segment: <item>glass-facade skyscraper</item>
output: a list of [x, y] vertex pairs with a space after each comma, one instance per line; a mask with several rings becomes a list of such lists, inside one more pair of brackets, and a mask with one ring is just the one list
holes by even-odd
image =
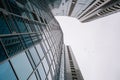
[[[73, 80], [83, 80], [82, 75], [80, 79], [79, 76], [81, 74], [78, 67], [76, 67], [76, 63], [74, 64], [75, 61], [70, 58], [71, 51], [70, 51], [69, 47], [64, 45], [63, 38], [63, 33], [58, 22], [56, 20], [50, 10], [56, 7], [60, 4], [61, 0], [10, 0], [0, 0], [0, 80], [69, 80], [67, 74], [68, 76], [68, 71], [66, 66], [69, 66], [69, 74], [72, 75], [70, 79]], [[65, 55], [69, 54], [69, 56]]]

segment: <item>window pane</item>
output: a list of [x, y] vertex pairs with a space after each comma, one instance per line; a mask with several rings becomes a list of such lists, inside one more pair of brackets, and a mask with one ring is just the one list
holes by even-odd
[[19, 79], [22, 80], [27, 80], [27, 79], [31, 73], [32, 72], [32, 68], [27, 57], [25, 53], [23, 53], [25, 52], [21, 53], [18, 55], [12, 58], [11, 61], [16, 73], [17, 73]]
[[14, 17], [18, 27], [19, 27], [20, 32], [27, 32], [26, 26], [25, 25], [22, 19], [15, 17]]
[[44, 57], [43, 62], [42, 60], [46, 73], [48, 72], [49, 68], [48, 64], [45, 58]]
[[37, 80], [35, 74], [33, 73], [31, 77], [30, 76], [29, 80]]
[[41, 44], [37, 44], [36, 47], [37, 50], [41, 58], [41, 60], [44, 56], [44, 54], [40, 45]]
[[16, 2], [16, 0], [4, 0], [5, 3], [8, 10], [16, 14], [21, 15], [21, 13], [23, 12], [23, 8], [22, 10], [21, 8]]
[[6, 59], [7, 58], [5, 54], [4, 50], [0, 42], [0, 62]]
[[34, 47], [33, 47], [29, 49], [30, 53], [31, 54], [34, 61], [36, 65], [40, 62], [40, 60], [36, 51]]
[[11, 36], [9, 37], [4, 37], [3, 36], [2, 41], [4, 44], [9, 56], [12, 56], [18, 52], [23, 50], [23, 46], [18, 36]]
[[45, 80], [46, 77], [45, 72], [41, 64], [41, 62], [38, 67], [39, 75], [40, 73], [41, 80]]
[[17, 80], [13, 71], [8, 61], [5, 62], [1, 64], [0, 65], [0, 80]]
[[29, 35], [22, 35], [23, 40], [25, 45], [27, 46], [25, 47], [29, 47], [33, 45], [32, 41]]
[[52, 75], [51, 77], [50, 71], [48, 75], [48, 80], [52, 80]]
[[6, 23], [6, 22], [1, 12], [0, 15], [0, 34], [9, 34], [10, 32], [7, 24]]

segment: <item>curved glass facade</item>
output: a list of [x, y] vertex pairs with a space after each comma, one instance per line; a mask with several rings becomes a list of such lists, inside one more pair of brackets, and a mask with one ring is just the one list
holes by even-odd
[[[43, 0], [35, 0], [34, 2], [31, 0], [0, 0], [0, 80], [57, 80], [58, 76], [57, 78], [56, 75], [59, 75], [58, 69], [59, 71], [59, 64], [60, 60], [59, 56], [61, 55], [61, 51], [63, 43], [63, 34], [60, 27], [58, 23], [50, 11], [47, 5], [46, 6], [47, 3]], [[40, 3], [42, 2], [43, 4]]]

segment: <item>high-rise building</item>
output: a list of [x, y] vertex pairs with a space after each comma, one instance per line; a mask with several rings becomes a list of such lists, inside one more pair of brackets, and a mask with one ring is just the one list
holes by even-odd
[[65, 49], [65, 64], [66, 62], [65, 67], [65, 80], [84, 80], [80, 70], [77, 63], [71, 48], [70, 46], [66, 46]]
[[[70, 55], [73, 55], [70, 48], [65, 46], [63, 40], [63, 33], [61, 29], [59, 24], [54, 17], [51, 12], [51, 8], [52, 9], [59, 6], [56, 4], [60, 4], [60, 0], [57, 1], [53, 0], [0, 0], [0, 80], [69, 80], [68, 78], [68, 74], [71, 75], [71, 80], [83, 80], [83, 79], [80, 72], [76, 62], [73, 57], [70, 58]], [[67, 68], [67, 66], [69, 68], [69, 72]], [[80, 76], [82, 77], [80, 79], [79, 75]], [[65, 56], [68, 55], [69, 55], [69, 56]]]
[[61, 5], [57, 8], [53, 8], [52, 11], [54, 15], [58, 15], [69, 16], [74, 17], [81, 21], [82, 22], [88, 22], [99, 18], [104, 17], [109, 15], [120, 11], [120, 0], [62, 0]]

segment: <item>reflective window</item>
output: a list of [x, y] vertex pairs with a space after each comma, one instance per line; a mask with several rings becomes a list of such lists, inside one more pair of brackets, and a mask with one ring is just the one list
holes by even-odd
[[40, 42], [40, 39], [39, 39], [37, 34], [30, 34], [31, 37], [33, 42], [35, 43]]
[[49, 54], [47, 54], [47, 58], [48, 58], [50, 64], [51, 64], [51, 60]]
[[36, 67], [32, 57], [31, 56], [31, 55], [28, 50], [26, 52], [30, 62], [33, 68], [35, 69], [35, 67]]
[[4, 37], [3, 36], [2, 41], [4, 44], [9, 56], [12, 56], [18, 52], [23, 50], [23, 46], [21, 42], [19, 37], [17, 36], [10, 36], [8, 37]]
[[17, 25], [16, 27], [14, 23], [13, 22], [13, 18], [12, 20], [11, 16], [6, 15], [6, 19], [8, 24], [10, 27], [11, 32], [13, 33], [17, 33], [18, 31]]
[[44, 54], [40, 45], [41, 44], [37, 44], [36, 47], [37, 50], [41, 58], [41, 60], [44, 56]]
[[52, 80], [52, 75], [51, 77], [50, 71], [48, 75], [48, 80]]
[[13, 71], [8, 61], [5, 62], [1, 64], [0, 65], [0, 80], [17, 80]]
[[42, 40], [42, 45], [45, 51], [47, 52], [47, 49], [44, 42]]
[[45, 58], [44, 57], [43, 62], [42, 60], [46, 73], [48, 72], [49, 68], [48, 64]]
[[25, 25], [22, 19], [15, 17], [14, 18], [18, 27], [21, 33], [22, 32], [27, 32], [27, 30]]
[[53, 76], [55, 75], [54, 70], [52, 65], [51, 68]]
[[23, 8], [22, 10], [21, 8], [16, 2], [16, 0], [4, 0], [5, 3], [8, 10], [16, 14], [21, 15], [21, 13], [23, 12]]
[[22, 35], [23, 40], [27, 48], [28, 47], [29, 47], [33, 45], [31, 38], [29, 35]]
[[30, 53], [31, 54], [34, 61], [37, 66], [38, 64], [40, 61], [40, 60], [36, 51], [34, 47], [33, 47], [29, 49]]
[[37, 77], [38, 80], [41, 80], [40, 77], [38, 70], [38, 68], [35, 73]]
[[35, 74], [33, 73], [31, 77], [30, 76], [29, 80], [37, 80]]
[[41, 80], [45, 80], [46, 77], [45, 72], [41, 64], [41, 62], [38, 67], [39, 75], [40, 73]]
[[25, 24], [29, 32], [33, 32], [32, 31], [28, 22], [26, 20]]
[[4, 50], [0, 42], [0, 62], [6, 59], [7, 58], [5, 54]]
[[33, 23], [30, 23], [30, 27], [33, 32], [37, 32], [36, 31], [35, 27]]
[[22, 80], [27, 80], [27, 79], [31, 73], [33, 71], [28, 59], [25, 53], [23, 53], [25, 52], [21, 53], [18, 55], [12, 58], [11, 60], [13, 67], [14, 68], [16, 73], [17, 73], [19, 79]]
[[0, 34], [9, 34], [10, 32], [10, 31], [7, 24], [6, 23], [6, 22], [1, 12], [0, 14]]

